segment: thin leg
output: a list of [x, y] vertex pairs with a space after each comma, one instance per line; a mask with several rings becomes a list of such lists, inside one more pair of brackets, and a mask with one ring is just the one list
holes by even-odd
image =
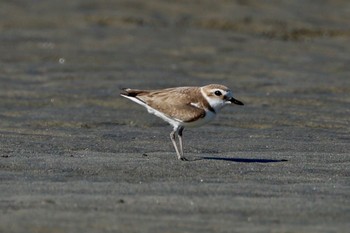
[[187, 161], [189, 160], [184, 157], [183, 146], [182, 133], [184, 129], [185, 128], [181, 126], [178, 130], [179, 144], [180, 148], [181, 158], [179, 159], [186, 161]]
[[170, 137], [174, 147], [175, 148], [178, 159], [181, 159], [182, 156], [180, 154], [176, 144], [175, 138], [175, 134], [177, 131], [177, 129], [175, 129], [170, 133]]

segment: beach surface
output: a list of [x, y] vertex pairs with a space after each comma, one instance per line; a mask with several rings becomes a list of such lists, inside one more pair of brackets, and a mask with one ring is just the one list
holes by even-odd
[[[317, 4], [312, 1], [200, 1], [86, 1], [80, 0], [52, 1], [6, 1], [0, 5], [0, 233], [39, 232], [160, 232], [347, 232], [350, 228], [350, 42], [350, 3], [346, 1], [321, 1]], [[156, 89], [178, 86], [201, 86], [211, 83], [219, 83], [230, 87], [236, 98], [244, 102], [245, 106], [227, 106], [209, 125], [184, 130], [184, 149], [189, 162], [178, 161], [169, 136], [172, 128], [137, 104], [119, 96], [120, 88]]]

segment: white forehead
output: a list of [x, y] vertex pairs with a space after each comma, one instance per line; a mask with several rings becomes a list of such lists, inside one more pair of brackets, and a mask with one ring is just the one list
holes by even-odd
[[215, 93], [216, 91], [220, 91], [223, 95], [227, 95], [232, 96], [232, 91], [229, 89], [224, 89], [216, 88], [211, 92]]

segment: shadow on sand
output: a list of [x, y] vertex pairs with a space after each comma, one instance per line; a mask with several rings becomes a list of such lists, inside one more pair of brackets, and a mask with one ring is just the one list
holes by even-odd
[[252, 158], [254, 159], [240, 158], [236, 158], [218, 157], [202, 157], [198, 159], [201, 160], [213, 160], [226, 161], [242, 163], [273, 163], [282, 162], [286, 162], [289, 160], [281, 159], [283, 160], [267, 159], [260, 159]]

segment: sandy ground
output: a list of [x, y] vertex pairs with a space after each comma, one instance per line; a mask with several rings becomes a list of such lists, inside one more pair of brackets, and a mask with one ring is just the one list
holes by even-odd
[[[350, 156], [350, 113], [350, 3], [346, 1], [274, 1], [184, 1], [56, 1], [5, 1], [0, 6], [0, 232], [275, 232], [347, 232], [350, 227]], [[209, 125], [196, 129], [184, 129], [185, 151], [190, 162], [177, 161], [169, 137], [171, 127], [138, 106], [118, 96], [120, 87], [147, 88], [151, 89], [188, 85], [204, 85], [210, 83], [220, 83], [230, 86], [237, 98], [245, 103], [244, 107], [235, 106], [225, 108], [217, 119]]]

